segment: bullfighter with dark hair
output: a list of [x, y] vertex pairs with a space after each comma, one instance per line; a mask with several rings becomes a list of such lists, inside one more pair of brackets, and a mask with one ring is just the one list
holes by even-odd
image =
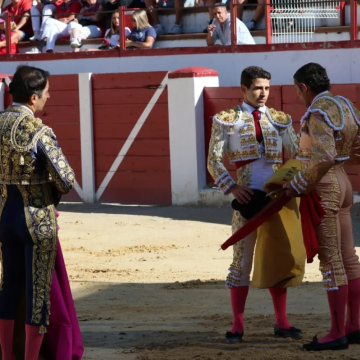
[[[291, 117], [283, 112], [266, 107], [270, 89], [270, 73], [259, 67], [252, 66], [245, 69], [241, 75], [241, 89], [245, 101], [233, 109], [222, 111], [214, 116], [208, 159], [208, 169], [213, 178], [224, 194], [232, 193], [239, 204], [247, 204], [255, 194], [255, 190], [264, 190], [265, 185], [283, 162], [283, 146], [291, 157], [296, 156], [298, 149], [298, 140], [292, 126]], [[273, 334], [280, 337], [302, 338], [302, 331], [291, 326], [287, 318], [286, 308], [287, 298], [287, 287], [294, 286], [302, 282], [305, 264], [305, 251], [301, 234], [301, 227], [297, 202], [293, 199], [279, 214], [275, 215], [247, 237], [233, 246], [233, 259], [225, 284], [230, 290], [233, 315], [233, 325], [231, 331], [226, 333], [226, 341], [232, 343], [241, 341], [244, 333], [244, 322], [243, 318], [246, 299], [248, 294], [255, 246], [256, 245], [254, 272], [252, 280], [253, 286], [260, 288], [269, 288], [273, 301], [276, 321]], [[245, 224], [246, 220], [237, 210], [233, 212], [232, 231], [235, 232]], [[223, 162], [226, 153], [230, 161], [237, 169], [237, 183], [230, 175]]]
[[42, 110], [49, 96], [49, 73], [37, 68], [26, 66], [19, 66], [10, 84], [10, 92], [13, 98], [13, 104], [0, 114], [0, 235], [2, 259], [2, 276], [0, 296], [0, 340], [3, 360], [13, 360], [12, 347], [16, 313], [24, 286], [26, 290], [25, 360], [37, 359], [46, 329], [49, 323], [50, 307], [49, 298], [56, 255], [57, 237], [57, 225], [55, 205], [63, 194], [71, 191], [75, 180], [74, 173], [63, 153], [52, 130], [35, 117], [35, 112]]
[[[299, 97], [308, 109], [301, 121], [300, 135], [299, 158], [303, 164], [302, 169], [291, 182], [284, 185], [287, 190], [287, 197], [293, 197], [308, 194], [314, 189], [321, 199], [320, 203], [325, 211], [325, 215], [316, 229], [320, 267], [323, 278], [323, 286], [326, 291], [331, 315], [331, 330], [326, 336], [319, 339], [315, 337], [311, 343], [304, 345], [304, 349], [311, 351], [347, 349], [348, 344], [360, 343], [360, 327], [359, 323], [360, 301], [360, 263], [355, 251], [350, 210], [353, 203], [353, 192], [351, 183], [344, 169], [345, 161], [360, 165], [360, 113], [347, 98], [340, 96], [333, 96], [330, 91], [330, 81], [325, 68], [315, 63], [308, 63], [299, 69], [294, 76], [294, 86]], [[347, 317], [345, 320], [345, 312], [347, 306]]]

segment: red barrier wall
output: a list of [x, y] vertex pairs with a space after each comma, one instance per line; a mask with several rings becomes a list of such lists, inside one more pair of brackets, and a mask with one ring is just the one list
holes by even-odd
[[[108, 172], [122, 147], [128, 139], [130, 133], [145, 109], [149, 104], [150, 100], [168, 72], [148, 72], [141, 73], [98, 74], [92, 76], [93, 86], [93, 104], [96, 177], [95, 175], [96, 190], [98, 189]], [[143, 204], [171, 204], [171, 190], [170, 167], [168, 110], [167, 89], [164, 89], [160, 97], [148, 116], [121, 164], [106, 187], [99, 201], [104, 202], [134, 203]]]
[[[242, 99], [241, 94], [240, 87], [221, 87], [217, 88], [204, 88], [204, 100], [206, 152], [206, 157], [208, 153], [208, 147], [211, 134], [212, 116], [218, 112], [241, 103]], [[299, 131], [300, 120], [307, 108], [302, 104], [298, 98], [294, 89], [290, 84], [285, 86], [272, 86], [270, 96], [267, 105], [276, 109], [291, 114], [294, 124], [295, 131]], [[360, 107], [360, 84], [345, 84], [343, 85], [333, 85], [331, 90], [334, 95], [341, 95], [350, 99], [356, 106]], [[359, 166], [347, 165], [345, 167], [353, 186], [354, 191], [360, 191], [360, 171]], [[236, 179], [236, 172], [234, 166], [229, 164], [226, 159], [226, 165], [230, 171], [231, 175]], [[209, 185], [213, 185], [213, 181], [209, 173], [207, 173], [207, 180]]]
[[[81, 187], [82, 182], [81, 171], [81, 155], [80, 132], [79, 98], [78, 75], [52, 75], [50, 85], [50, 98], [47, 102], [45, 108], [42, 112], [36, 114], [45, 124], [51, 127], [56, 135], [62, 149], [70, 164], [74, 169], [77, 181]], [[62, 201], [82, 201], [77, 193], [74, 189], [68, 194], [63, 196]], [[6, 86], [5, 95], [5, 108], [12, 103], [12, 98]]]

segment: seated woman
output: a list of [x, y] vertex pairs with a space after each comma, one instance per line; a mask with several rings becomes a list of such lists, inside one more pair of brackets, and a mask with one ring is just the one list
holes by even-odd
[[33, 41], [41, 40], [42, 31], [45, 23], [48, 19], [52, 17], [56, 9], [56, 5], [62, 2], [58, 0], [36, 0], [37, 4], [31, 7], [30, 11], [32, 27], [34, 35], [28, 40]]
[[[117, 10], [112, 13], [111, 22], [111, 28], [106, 31], [105, 36], [103, 40], [103, 45], [101, 46], [97, 49], [89, 49], [86, 51], [91, 51], [108, 50], [112, 49], [119, 48], [119, 34], [120, 18], [119, 11]], [[125, 35], [126, 37], [130, 36], [131, 32], [129, 28], [125, 27]]]
[[80, 12], [75, 18], [69, 25], [69, 27], [71, 42], [70, 46], [75, 49], [82, 47], [82, 39], [93, 38], [97, 38], [103, 36], [103, 30], [99, 23], [98, 11], [101, 5], [100, 1], [96, 0], [85, 0], [85, 5]]
[[[12, 31], [16, 28], [16, 24], [15, 22], [11, 22], [11, 31], [12, 29], [11, 36], [11, 43], [10, 54], [16, 54], [18, 53], [17, 44], [19, 41], [21, 37], [21, 35], [19, 31]], [[6, 27], [6, 22], [2, 19], [0, 19], [0, 55], [2, 55], [6, 54], [6, 35], [5, 31]]]
[[148, 49], [152, 48], [157, 36], [155, 29], [150, 25], [147, 16], [146, 11], [142, 10], [135, 10], [132, 15], [132, 20], [134, 27], [131, 31], [130, 38], [126, 40], [126, 48], [135, 48]]
[[46, 44], [46, 52], [53, 52], [55, 46], [56, 40], [60, 39], [69, 35], [69, 23], [74, 20], [75, 16], [80, 12], [81, 8], [81, 4], [76, 0], [62, 0], [56, 7], [55, 14], [55, 18], [49, 18], [44, 25], [42, 34], [42, 38], [38, 46], [25, 53], [41, 53]]

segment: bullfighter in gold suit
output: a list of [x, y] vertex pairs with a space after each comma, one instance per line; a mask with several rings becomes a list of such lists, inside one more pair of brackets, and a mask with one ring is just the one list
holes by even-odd
[[[252, 189], [264, 190], [265, 185], [283, 162], [283, 146], [291, 157], [296, 156], [298, 149], [298, 140], [292, 126], [291, 117], [283, 112], [267, 108], [266, 103], [269, 95], [271, 74], [259, 67], [248, 67], [241, 74], [241, 89], [245, 99], [242, 105], [219, 113], [214, 116], [208, 159], [208, 170], [224, 194], [232, 193], [239, 203], [248, 203], [252, 194]], [[233, 325], [231, 331], [226, 333], [226, 341], [230, 343], [242, 341], [244, 326], [243, 314], [248, 293], [255, 246], [255, 263], [252, 284], [259, 288], [269, 288], [273, 301], [276, 320], [274, 331], [276, 336], [298, 338], [302, 337], [302, 331], [291, 326], [287, 319], [286, 308], [287, 287], [298, 285], [303, 279], [305, 260], [305, 251], [301, 235], [301, 228], [297, 203], [294, 199], [280, 212], [243, 240], [233, 246], [233, 259], [225, 285], [230, 289], [233, 314]], [[225, 153], [237, 169], [237, 183], [233, 180], [223, 163]], [[233, 233], [243, 226], [246, 221], [238, 211], [234, 211], [232, 222]]]
[[[345, 161], [360, 165], [360, 113], [349, 100], [341, 96], [333, 96], [330, 92], [330, 81], [324, 68], [318, 64], [309, 63], [298, 70], [294, 76], [295, 89], [299, 97], [308, 109], [301, 121], [300, 144], [298, 159], [302, 161], [303, 168], [286, 187], [288, 196], [297, 196], [315, 190], [321, 198], [321, 204], [326, 213], [316, 230], [319, 249], [318, 253], [324, 288], [326, 290], [331, 314], [331, 328], [329, 334], [318, 340], [316, 336], [311, 343], [304, 345], [305, 350], [335, 350], [348, 348], [348, 343], [360, 343], [359, 317], [360, 303], [360, 264], [354, 248], [354, 244], [350, 211], [353, 201], [353, 192], [351, 183], [344, 169]], [[347, 318], [345, 322], [345, 311], [347, 305]]]
[[46, 328], [49, 323], [50, 307], [50, 292], [55, 261], [57, 241], [57, 223], [55, 209], [62, 193], [67, 193], [72, 189], [75, 179], [74, 173], [62, 151], [52, 130], [33, 114], [37, 111], [42, 110], [49, 96], [49, 73], [40, 69], [27, 66], [19, 66], [10, 84], [10, 91], [13, 97], [13, 104], [0, 114], [0, 232], [2, 272], [0, 298], [0, 340], [3, 360], [13, 360], [12, 347], [16, 313], [24, 287], [26, 291], [26, 331], [25, 360], [37, 359]]

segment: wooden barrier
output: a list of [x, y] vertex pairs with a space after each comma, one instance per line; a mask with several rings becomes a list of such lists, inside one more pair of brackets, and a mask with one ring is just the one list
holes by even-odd
[[[127, 73], [92, 75], [95, 152], [95, 188], [104, 187], [103, 193], [98, 200], [102, 202], [112, 202], [146, 204], [171, 204], [171, 190], [170, 167], [168, 111], [166, 87], [155, 104], [151, 104], [151, 99], [168, 72], [150, 72], [146, 73]], [[151, 111], [144, 120], [144, 124], [136, 137], [131, 139], [130, 133], [145, 111], [152, 107]], [[119, 167], [111, 169], [117, 157], [121, 156], [120, 151], [124, 145], [130, 147]], [[107, 183], [106, 176], [111, 172], [112, 178]]]

